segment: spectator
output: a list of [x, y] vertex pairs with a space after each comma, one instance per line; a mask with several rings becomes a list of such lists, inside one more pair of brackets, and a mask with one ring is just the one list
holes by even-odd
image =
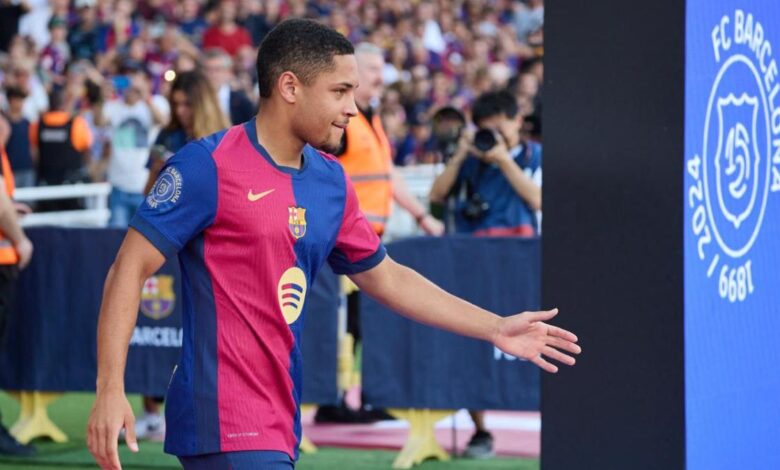
[[245, 122], [252, 118], [255, 112], [255, 106], [244, 92], [234, 89], [232, 83], [234, 79], [233, 70], [233, 61], [226, 53], [218, 49], [206, 50], [204, 64], [204, 71], [217, 95], [220, 107], [233, 124]]
[[125, 90], [123, 98], [114, 100], [105, 104], [103, 114], [111, 130], [110, 151], [107, 164], [107, 181], [113, 185], [109, 200], [111, 215], [109, 225], [113, 227], [126, 227], [138, 207], [143, 200], [143, 192], [148, 176], [147, 162], [151, 143], [153, 127], [166, 122], [166, 118], [153, 102], [149, 81], [143, 73], [135, 72], [130, 79], [130, 86]]
[[230, 126], [228, 120], [220, 110], [215, 93], [205, 76], [198, 71], [180, 73], [173, 82], [169, 99], [169, 104], [171, 111], [171, 119], [167, 125], [158, 135], [150, 153], [147, 165], [149, 176], [144, 193], [148, 193], [155, 181], [160, 170], [166, 161], [180, 149], [187, 141], [204, 137]]
[[432, 150], [431, 145], [431, 128], [430, 123], [422, 113], [411, 116], [409, 124], [410, 128], [405, 138], [398, 147], [394, 161], [396, 166], [405, 166], [432, 162], [430, 155]]
[[252, 38], [253, 46], [258, 47], [261, 41], [279, 20], [279, 0], [266, 1], [256, 0], [242, 0], [239, 13], [239, 23], [248, 30]]
[[62, 86], [65, 81], [65, 74], [67, 65], [70, 59], [70, 48], [67, 42], [67, 23], [65, 19], [59, 17], [53, 16], [48, 25], [51, 41], [42, 51], [40, 55], [40, 67], [46, 79], [45, 82], [56, 86]]
[[140, 25], [133, 17], [135, 5], [133, 1], [129, 0], [117, 0], [113, 5], [113, 11], [110, 12], [111, 24], [103, 24], [102, 33], [105, 48], [109, 50], [124, 45], [131, 38], [140, 34]]
[[20, 88], [11, 87], [6, 90], [6, 95], [8, 103], [8, 112], [6, 116], [10, 126], [10, 134], [6, 146], [6, 150], [13, 173], [16, 187], [27, 187], [34, 186], [36, 178], [30, 148], [30, 122], [23, 116], [22, 109], [26, 95]]
[[34, 73], [34, 62], [30, 59], [24, 58], [13, 63], [11, 73], [6, 77], [5, 84], [8, 87], [17, 87], [22, 90], [27, 97], [24, 100], [22, 111], [25, 118], [32, 122], [37, 121], [41, 113], [47, 110], [49, 106], [46, 90], [41, 82]]
[[191, 43], [198, 46], [202, 44], [202, 40], [204, 32], [208, 28], [208, 24], [200, 14], [200, 5], [198, 0], [182, 0], [178, 6], [178, 24], [181, 31], [188, 39]]
[[29, 5], [25, 2], [13, 2], [10, 0], [0, 0], [0, 52], [8, 52], [10, 43], [14, 36], [18, 33], [20, 20], [22, 16], [30, 10]]
[[203, 36], [203, 47], [207, 49], [210, 48], [221, 48], [232, 57], [236, 54], [241, 47], [247, 45], [252, 46], [252, 41], [251, 36], [247, 30], [236, 22], [237, 14], [237, 7], [236, 0], [221, 0], [218, 10], [218, 20], [216, 24], [206, 30]]
[[50, 35], [48, 29], [49, 20], [56, 16], [68, 22], [69, 18], [69, 12], [70, 0], [25, 0], [31, 10], [20, 19], [18, 34], [24, 37], [29, 37], [35, 44], [36, 50], [40, 50], [50, 42]]
[[527, 43], [530, 35], [534, 32], [539, 30], [543, 26], [544, 10], [544, 4], [543, 0], [526, 0], [525, 2], [516, 2], [513, 18], [514, 27], [516, 32], [517, 38], [521, 43]]
[[[89, 152], [93, 138], [87, 122], [81, 116], [73, 116], [67, 107], [68, 98], [64, 89], [55, 89], [49, 96], [50, 110], [42, 115], [40, 121], [33, 124], [30, 129], [30, 142], [38, 163], [38, 183], [44, 185], [56, 185], [67, 184], [84, 181], [86, 175], [85, 168], [89, 161]], [[57, 201], [41, 205], [47, 210], [65, 210], [79, 207], [72, 201]]]
[[99, 25], [97, 15], [96, 0], [75, 0], [74, 5], [77, 11], [78, 17], [77, 23], [68, 36], [68, 41], [72, 56], [76, 59], [86, 59], [94, 61], [99, 51]]
[[539, 233], [534, 211], [541, 210], [541, 145], [534, 143], [521, 141], [520, 131], [523, 123], [515, 98], [506, 91], [484, 93], [478, 98], [472, 110], [472, 118], [477, 127], [486, 131], [495, 140], [485, 143], [464, 133], [457, 152], [453, 156], [444, 171], [435, 181], [430, 193], [430, 200], [441, 203], [449, 196], [456, 198], [455, 221], [455, 232], [486, 236], [495, 235], [534, 236]]

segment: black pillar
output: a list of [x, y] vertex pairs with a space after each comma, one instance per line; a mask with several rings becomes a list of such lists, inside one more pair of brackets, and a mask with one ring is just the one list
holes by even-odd
[[557, 322], [579, 333], [584, 352], [575, 369], [563, 368], [557, 376], [544, 376], [542, 383], [542, 469], [680, 469], [685, 467], [683, 225], [685, 2], [677, 0], [631, 1], [547, 1], [545, 18], [543, 306], [562, 309]]

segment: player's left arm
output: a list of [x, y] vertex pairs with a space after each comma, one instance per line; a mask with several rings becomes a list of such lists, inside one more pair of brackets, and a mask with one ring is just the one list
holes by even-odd
[[525, 312], [507, 317], [501, 317], [448, 293], [415, 271], [397, 263], [387, 256], [378, 265], [366, 271], [350, 276], [360, 289], [393, 310], [415, 321], [463, 335], [488, 341], [506, 353], [527, 359], [548, 372], [556, 372], [559, 368], [545, 359], [552, 359], [567, 365], [575, 365], [573, 354], [580, 354], [581, 348], [575, 343], [579, 340], [573, 333], [545, 323], [558, 313], [557, 309], [538, 312]]

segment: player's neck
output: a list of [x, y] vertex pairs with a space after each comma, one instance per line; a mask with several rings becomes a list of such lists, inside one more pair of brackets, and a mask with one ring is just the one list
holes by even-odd
[[300, 168], [301, 164], [301, 154], [305, 143], [293, 135], [290, 131], [289, 125], [282, 120], [274, 119], [275, 113], [266, 111], [258, 113], [255, 124], [259, 142], [263, 145], [276, 164], [282, 166], [296, 168]]

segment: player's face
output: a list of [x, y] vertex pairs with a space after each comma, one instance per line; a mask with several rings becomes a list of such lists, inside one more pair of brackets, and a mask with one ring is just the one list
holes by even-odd
[[312, 84], [303, 88], [301, 105], [296, 117], [296, 125], [298, 133], [311, 145], [328, 152], [335, 152], [339, 147], [349, 120], [357, 114], [354, 92], [358, 85], [358, 75], [356, 59], [353, 55], [333, 56], [334, 65], [333, 69], [320, 73], [315, 79]]

